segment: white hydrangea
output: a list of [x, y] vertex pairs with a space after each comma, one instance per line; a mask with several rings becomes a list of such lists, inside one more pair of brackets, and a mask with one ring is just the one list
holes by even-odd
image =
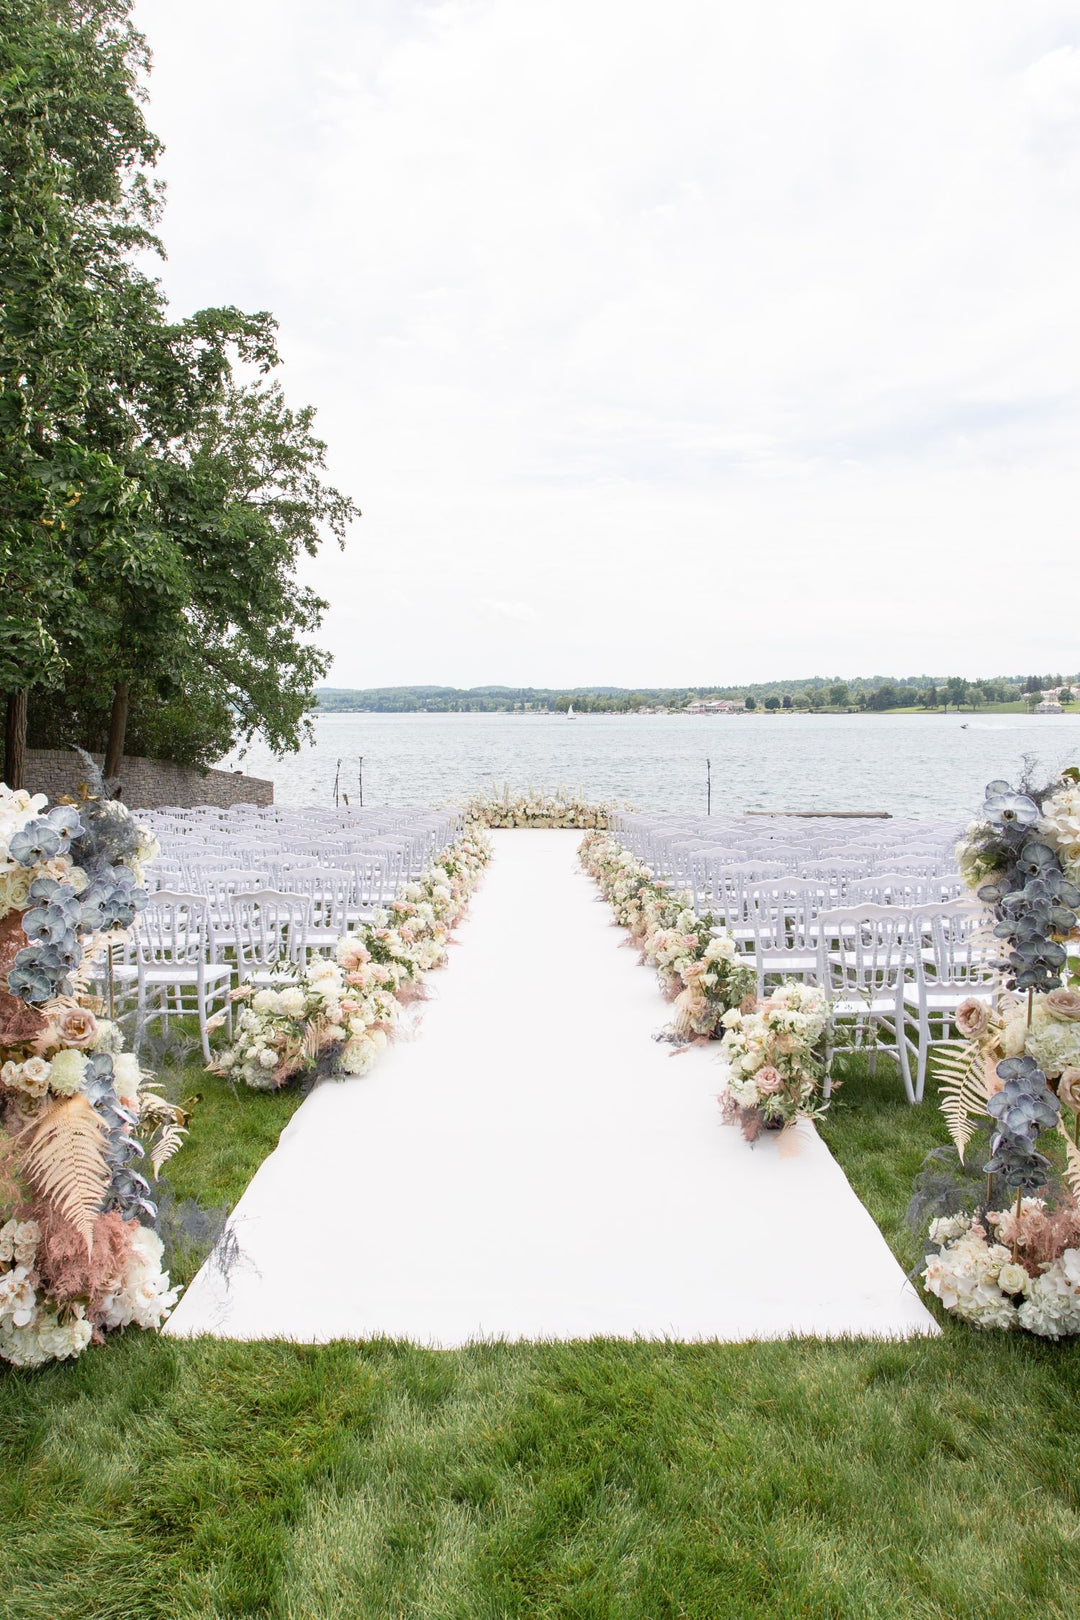
[[63, 1317], [55, 1306], [47, 1305], [38, 1309], [31, 1322], [21, 1328], [0, 1316], [0, 1357], [21, 1368], [35, 1368], [54, 1360], [73, 1359], [82, 1353], [91, 1340], [93, 1329], [82, 1305], [64, 1308]]
[[980, 1228], [974, 1227], [966, 1233], [944, 1247], [940, 1252], [926, 1256], [923, 1276], [927, 1289], [938, 1297], [949, 1311], [981, 1328], [1009, 1331], [1018, 1323], [1018, 1312], [1012, 1298], [999, 1287], [999, 1277], [1003, 1267], [1011, 1263], [1010, 1250], [1002, 1245], [988, 1243]]
[[1019, 1309], [1019, 1318], [1022, 1325], [1035, 1334], [1053, 1339], [1080, 1333], [1080, 1250], [1068, 1249], [1029, 1284], [1027, 1297]]
[[296, 986], [289, 986], [278, 993], [278, 1002], [281, 1012], [292, 1018], [298, 1018], [303, 1015], [306, 1005], [306, 998], [303, 990]]
[[81, 1051], [71, 1048], [58, 1051], [50, 1062], [49, 1087], [56, 1095], [67, 1096], [74, 1095], [82, 1089], [88, 1062], [87, 1056]]

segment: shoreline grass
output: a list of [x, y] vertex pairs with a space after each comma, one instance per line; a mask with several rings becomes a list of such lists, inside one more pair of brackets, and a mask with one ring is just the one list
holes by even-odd
[[[619, 1341], [481, 1346], [441, 1353], [392, 1342], [310, 1346], [169, 1340], [131, 1331], [72, 1365], [0, 1374], [3, 1615], [21, 1620], [267, 1616], [279, 1620], [483, 1620], [514, 1616], [636, 1620], [757, 1616], [971, 1620], [1071, 1616], [1080, 1572], [1080, 1475], [1074, 1462], [1080, 1346], [975, 1332], [947, 1318], [941, 1338], [898, 1342], [802, 1340], [724, 1345]], [[933, 1102], [911, 1109], [885, 1059], [875, 1080], [856, 1068], [821, 1130], [906, 1268], [918, 1257], [902, 1220], [914, 1173], [944, 1130]], [[254, 1097], [193, 1069], [186, 1090], [200, 1092], [188, 1147], [171, 1168], [175, 1192], [233, 1203], [299, 1102], [297, 1096]], [[820, 1257], [831, 1287], [843, 1253]]]

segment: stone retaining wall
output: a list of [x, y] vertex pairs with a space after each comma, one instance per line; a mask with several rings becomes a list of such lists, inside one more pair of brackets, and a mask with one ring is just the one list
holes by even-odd
[[[189, 807], [206, 804], [224, 808], [240, 802], [266, 806], [274, 803], [274, 783], [237, 772], [198, 769], [136, 756], [125, 756], [120, 776], [122, 800], [133, 808], [155, 808], [166, 805]], [[26, 756], [26, 786], [33, 792], [45, 792], [52, 800], [65, 793], [75, 797], [87, 774], [79, 756], [68, 750], [29, 750]], [[99, 767], [103, 762], [102, 754], [93, 755]]]

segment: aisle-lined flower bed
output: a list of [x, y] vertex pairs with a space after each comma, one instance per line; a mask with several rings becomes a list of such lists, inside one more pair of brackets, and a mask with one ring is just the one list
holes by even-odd
[[0, 787], [0, 1357], [23, 1368], [77, 1356], [107, 1331], [131, 1324], [158, 1328], [177, 1297], [163, 1264], [150, 1180], [183, 1137], [183, 1115], [149, 1086], [101, 1000], [91, 994], [91, 967], [106, 947], [123, 938], [145, 900], [143, 866], [156, 852], [155, 842], [121, 804], [100, 797], [49, 809], [46, 797]]
[[447, 938], [461, 919], [490, 855], [490, 845], [481, 831], [471, 826], [368, 924], [360, 924], [339, 939], [333, 956], [316, 955], [301, 968], [283, 969], [275, 986], [257, 990], [242, 986], [231, 994], [238, 1006], [236, 1039], [212, 1064], [214, 1073], [239, 1078], [254, 1089], [271, 1091], [302, 1075], [362, 1075], [369, 1069], [392, 1036], [402, 1006], [424, 994], [423, 975], [444, 961]]
[[755, 972], [740, 959], [731, 934], [715, 932], [711, 916], [697, 917], [687, 893], [670, 891], [656, 882], [648, 868], [612, 837], [598, 830], [585, 837], [578, 852], [583, 865], [613, 908], [616, 920], [640, 947], [644, 961], [655, 968], [665, 997], [675, 1005], [670, 1035], [677, 1040], [718, 1036], [724, 1013], [753, 999]]
[[529, 789], [524, 792], [513, 791], [507, 786], [501, 794], [477, 793], [467, 803], [463, 810], [470, 821], [482, 827], [585, 830], [608, 829], [614, 815], [620, 807], [612, 800], [596, 802], [585, 799], [580, 793], [568, 793], [560, 789], [553, 793]]
[[792, 979], [764, 999], [756, 998], [756, 970], [740, 956], [731, 934], [717, 931], [712, 915], [697, 916], [688, 893], [674, 892], [657, 882], [648, 867], [611, 837], [597, 832], [586, 837], [578, 851], [583, 865], [613, 907], [616, 919], [641, 947], [643, 960], [656, 968], [664, 995], [675, 1004], [675, 1018], [666, 1036], [676, 1042], [719, 1037], [723, 1070], [721, 1104], [726, 1120], [739, 1123], [751, 1142], [764, 1129], [778, 1129], [821, 1114], [827, 1105], [820, 1099], [823, 1068], [818, 1054], [827, 1023], [828, 1003], [820, 991]]

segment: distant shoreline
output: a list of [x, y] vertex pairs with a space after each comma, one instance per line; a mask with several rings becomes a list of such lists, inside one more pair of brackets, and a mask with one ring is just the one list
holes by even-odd
[[537, 709], [526, 710], [498, 709], [485, 710], [408, 708], [318, 707], [308, 711], [309, 717], [318, 718], [341, 714], [355, 714], [389, 716], [410, 714], [441, 718], [452, 716], [519, 719], [558, 718], [572, 720], [658, 718], [678, 720], [704, 718], [721, 721], [749, 718], [800, 718], [809, 719], [844, 716], [875, 719], [893, 716], [918, 716], [967, 721], [994, 714], [1015, 714], [1037, 719], [1080, 718], [1080, 703], [1062, 710], [1061, 714], [1039, 713], [1019, 703], [946, 710], [909, 707], [876, 710], [827, 708], [809, 709], [767, 709], [760, 704], [754, 710], [738, 709], [726, 712], [645, 711], [629, 710], [583, 711], [569, 715], [562, 711]]

